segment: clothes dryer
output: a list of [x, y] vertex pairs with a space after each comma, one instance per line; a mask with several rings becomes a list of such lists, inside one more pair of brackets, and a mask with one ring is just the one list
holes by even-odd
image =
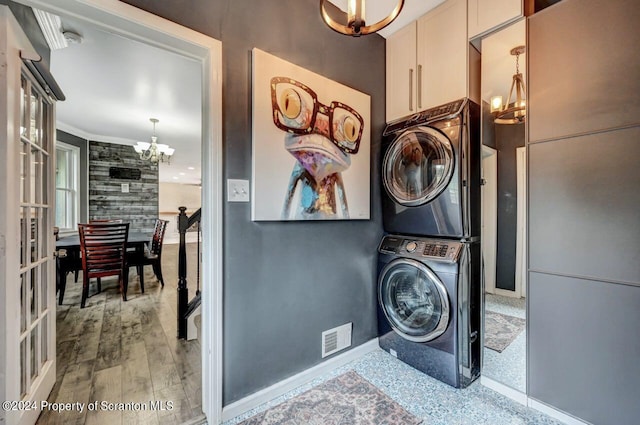
[[379, 245], [378, 312], [378, 334], [380, 347], [411, 366], [456, 388], [466, 387], [480, 375], [480, 309], [481, 285], [471, 285], [480, 278], [480, 243], [386, 235]]
[[383, 191], [383, 221], [385, 230], [390, 233], [464, 239], [480, 236], [480, 186], [481, 178], [480, 109], [478, 105], [465, 98], [414, 115], [389, 124], [384, 131], [382, 175]]

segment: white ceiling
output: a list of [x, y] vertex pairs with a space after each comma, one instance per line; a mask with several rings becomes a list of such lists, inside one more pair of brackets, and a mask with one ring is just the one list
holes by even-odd
[[[57, 104], [57, 121], [59, 129], [90, 140], [133, 145], [138, 141], [150, 141], [152, 130], [151, 117], [160, 119], [155, 129], [159, 143], [165, 143], [176, 149], [170, 165], [161, 163], [159, 177], [161, 182], [201, 184], [201, 71], [200, 64], [183, 56], [107, 32], [89, 23], [62, 17], [62, 30], [79, 33], [83, 39], [82, 44], [72, 44], [68, 48], [51, 51], [51, 71], [68, 99]], [[445, 0], [406, 0], [403, 10], [394, 22], [379, 32], [385, 38]], [[382, 19], [395, 7], [397, 0], [368, 0], [366, 4], [366, 21], [372, 23]], [[347, 0], [331, 0], [345, 11]]]
[[[488, 103], [492, 96], [501, 95], [506, 103], [512, 83], [512, 78], [516, 70], [516, 57], [511, 55], [510, 52], [514, 47], [526, 45], [526, 20], [521, 20], [489, 36], [482, 39], [482, 80], [481, 84], [482, 90], [482, 99]], [[519, 69], [526, 81], [526, 60], [527, 56], [526, 52], [519, 57]], [[515, 97], [515, 91], [510, 99], [513, 101]]]
[[201, 168], [201, 67], [199, 63], [177, 54], [106, 32], [88, 24], [62, 18], [63, 30], [71, 30], [83, 36], [82, 44], [71, 44], [68, 48], [51, 51], [51, 71], [65, 94], [66, 101], [57, 103], [57, 116], [58, 128], [86, 139], [132, 145], [139, 141], [149, 142], [153, 131], [151, 117], [159, 119], [156, 129], [159, 143], [167, 144], [176, 149], [169, 166], [164, 163], [160, 165], [159, 177], [161, 182], [200, 184]]
[[[403, 8], [400, 14], [393, 22], [377, 33], [386, 38], [398, 30], [445, 1], [446, 0], [405, 0]], [[397, 4], [399, 0], [365, 0], [365, 23], [370, 24], [380, 21], [385, 18], [394, 8]], [[347, 8], [347, 0], [329, 0], [342, 10], [346, 12]]]

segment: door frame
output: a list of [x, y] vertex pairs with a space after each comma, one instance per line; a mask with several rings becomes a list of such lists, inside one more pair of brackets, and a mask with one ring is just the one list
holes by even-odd
[[526, 231], [527, 225], [527, 202], [527, 154], [526, 147], [518, 147], [516, 151], [517, 187], [517, 208], [516, 253], [515, 290], [518, 297], [526, 297], [527, 268], [524, 261], [527, 257], [527, 235]]
[[[484, 291], [492, 294], [496, 293], [497, 238], [497, 150], [484, 144], [482, 147], [482, 175], [481, 198], [482, 230], [481, 234], [482, 248], [482, 265], [484, 285]], [[492, 257], [489, 265], [485, 260], [485, 254], [488, 248]], [[491, 279], [486, 279], [485, 269], [492, 268]], [[490, 160], [490, 164], [485, 162], [485, 159]], [[484, 166], [489, 165], [490, 169]]]
[[215, 39], [117, 0], [15, 0], [20, 3], [63, 16], [84, 20], [122, 36], [180, 54], [196, 60], [202, 64], [203, 77], [202, 110], [202, 208], [204, 225], [202, 229], [203, 237], [203, 253], [207, 256], [203, 262], [203, 282], [208, 283], [208, 290], [202, 291], [202, 304], [203, 326], [201, 350], [202, 362], [202, 407], [209, 423], [218, 424], [222, 419], [222, 345], [223, 313], [222, 205], [223, 199], [222, 136], [222, 43]]

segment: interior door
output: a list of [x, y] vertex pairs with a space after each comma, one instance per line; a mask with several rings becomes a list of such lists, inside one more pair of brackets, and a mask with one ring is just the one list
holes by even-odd
[[[20, 231], [20, 289], [19, 298], [10, 301], [20, 305], [19, 325], [14, 329], [19, 329], [19, 369], [20, 373], [19, 390], [20, 400], [31, 401], [46, 400], [55, 380], [55, 268], [53, 258], [54, 247], [52, 222], [53, 218], [54, 168], [54, 103], [25, 68], [22, 71], [21, 85], [19, 153], [15, 161], [19, 163], [20, 173], [20, 183], [18, 216], [18, 224]], [[32, 411], [27, 411], [17, 423], [34, 423]]]
[[0, 422], [8, 424], [34, 424], [40, 412], [40, 400], [46, 400], [54, 384], [56, 375], [55, 348], [55, 269], [53, 259], [54, 245], [52, 228], [53, 210], [54, 102], [24, 65], [20, 57], [38, 60], [38, 56], [6, 6], [0, 6], [0, 38], [6, 41], [0, 46], [0, 172], [0, 275], [1, 316], [0, 323], [0, 375], [0, 398], [11, 403], [3, 406]]

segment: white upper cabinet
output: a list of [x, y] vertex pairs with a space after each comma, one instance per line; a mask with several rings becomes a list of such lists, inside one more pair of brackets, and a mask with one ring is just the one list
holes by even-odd
[[468, 58], [469, 52], [467, 30], [467, 0], [447, 0], [433, 10], [387, 38], [386, 43], [387, 66], [386, 85], [386, 118], [387, 122], [410, 115], [414, 113], [468, 96]]
[[416, 111], [416, 23], [415, 21], [393, 34], [394, 35], [386, 39], [386, 117], [388, 121], [408, 115]]
[[423, 110], [468, 96], [468, 49], [467, 26], [467, 0], [448, 0], [418, 20], [417, 78], [418, 94], [418, 109]]
[[504, 24], [512, 22], [523, 16], [523, 0], [468, 0], [468, 24], [469, 38], [471, 39], [496, 28]]

